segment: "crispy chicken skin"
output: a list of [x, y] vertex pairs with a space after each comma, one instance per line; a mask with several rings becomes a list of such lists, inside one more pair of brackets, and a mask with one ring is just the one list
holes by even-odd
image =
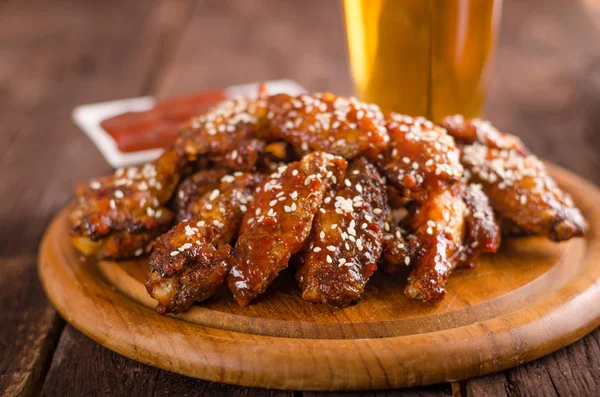
[[279, 272], [287, 266], [291, 256], [299, 251], [308, 237], [312, 226], [314, 216], [331, 186], [341, 181], [347, 166], [346, 161], [340, 157], [321, 152], [314, 152], [305, 156], [299, 161], [281, 167], [266, 180], [257, 190], [253, 200], [243, 220], [233, 255], [234, 261], [228, 280], [229, 288], [239, 305], [248, 305], [253, 298], [263, 293]]
[[211, 297], [223, 283], [229, 271], [231, 263], [230, 256], [232, 249], [230, 244], [238, 229], [256, 186], [262, 178], [261, 174], [253, 174], [237, 172], [233, 175], [222, 176], [220, 186], [195, 199], [195, 212], [192, 218], [181, 222], [158, 239], [150, 259], [150, 274], [146, 284], [148, 292], [159, 302], [156, 309], [159, 314], [182, 312], [186, 310], [196, 301], [201, 301]]
[[385, 182], [375, 167], [363, 158], [359, 158], [350, 163], [343, 182], [339, 184], [327, 194], [319, 211], [315, 216], [308, 244], [300, 256], [296, 277], [302, 290], [302, 299], [315, 303], [325, 303], [338, 307], [344, 307], [359, 299], [363, 293], [367, 281], [377, 268], [377, 262], [381, 254], [384, 222], [388, 212], [385, 191]]
[[270, 97], [268, 101], [268, 128], [260, 131], [266, 139], [282, 139], [292, 144], [302, 153], [313, 151], [323, 151], [349, 159], [355, 158], [368, 149], [381, 150], [388, 144], [388, 138], [384, 123], [384, 117], [377, 105], [370, 105], [359, 101], [355, 98], [347, 98], [329, 93], [317, 93], [294, 96], [281, 94]]
[[405, 293], [407, 297], [427, 302], [435, 302], [441, 300], [445, 295], [444, 285], [451, 271], [457, 266], [465, 235], [466, 227], [465, 222], [466, 206], [461, 196], [460, 186], [457, 185], [451, 189], [446, 189], [439, 192], [430, 194], [416, 209], [410, 217], [409, 225], [417, 239], [419, 246], [416, 262], [408, 277]]
[[460, 162], [460, 152], [452, 137], [448, 135], [444, 129], [421, 117], [415, 118], [394, 113], [389, 113], [387, 119], [387, 129], [389, 133], [390, 141], [389, 147], [381, 153], [370, 151], [369, 156], [377, 165], [390, 184], [394, 185], [406, 199], [422, 199], [430, 192], [445, 188], [459, 181], [463, 174], [463, 168]]
[[548, 175], [545, 167], [539, 159], [532, 155], [521, 155], [517, 151], [510, 149], [499, 150], [490, 148], [478, 143], [463, 147], [462, 161], [471, 173], [471, 180], [482, 185], [483, 190], [500, 217], [508, 219], [522, 230], [546, 237], [554, 241], [561, 241], [583, 235], [587, 227], [582, 215], [575, 206], [570, 196], [559, 189], [554, 180]]
[[70, 212], [71, 234], [73, 244], [84, 255], [95, 255], [101, 258], [117, 259], [138, 256], [149, 250], [155, 238], [167, 230], [171, 226], [174, 216], [165, 206], [172, 196], [186, 162], [173, 150], [167, 150], [160, 158], [141, 167], [133, 167], [126, 169], [120, 169], [113, 175], [93, 180], [78, 187], [76, 193], [77, 198]]
[[212, 163], [218, 164], [219, 168], [225, 168], [233, 170], [254, 170], [262, 158], [266, 143], [262, 140], [257, 138], [255, 133], [265, 121], [266, 103], [264, 99], [260, 97], [254, 100], [248, 100], [240, 98], [222, 102], [206, 114], [192, 119], [183, 127], [175, 144], [176, 149], [190, 160], [205, 159]]
[[221, 178], [227, 175], [227, 171], [219, 169], [207, 169], [199, 171], [185, 179], [179, 186], [174, 198], [174, 204], [177, 222], [191, 218], [200, 211], [199, 205], [200, 203], [199, 199], [206, 193], [219, 187]]

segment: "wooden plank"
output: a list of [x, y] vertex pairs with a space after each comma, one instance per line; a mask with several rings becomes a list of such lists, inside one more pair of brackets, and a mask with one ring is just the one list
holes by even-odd
[[75, 396], [91, 394], [109, 396], [175, 395], [196, 396], [242, 396], [251, 397], [256, 396], [277, 397], [292, 396], [292, 392], [286, 392], [245, 388], [198, 380], [178, 375], [142, 364], [114, 353], [94, 342], [68, 325], [62, 335], [41, 396], [71, 395]]
[[452, 392], [452, 388], [450, 384], [443, 384], [439, 385], [433, 385], [429, 386], [404, 389], [357, 392], [304, 392], [302, 397], [448, 397], [453, 396]]
[[[2, 20], [0, 27], [0, 101], [0, 200], [0, 266], [3, 276], [0, 282], [0, 299], [5, 309], [0, 318], [0, 395], [27, 395], [38, 392], [63, 323], [45, 298], [36, 274], [36, 252], [44, 227], [57, 210], [69, 201], [75, 182], [109, 171], [107, 165], [87, 138], [73, 126], [70, 120], [71, 109], [77, 104], [139, 94], [155, 53], [152, 45], [162, 33], [159, 15], [165, 6], [149, 7], [147, 1], [105, 4], [68, 1], [47, 3], [12, 1], [1, 4]], [[145, 40], [148, 45], [140, 46], [139, 40]], [[186, 2], [175, 2], [179, 8]]]

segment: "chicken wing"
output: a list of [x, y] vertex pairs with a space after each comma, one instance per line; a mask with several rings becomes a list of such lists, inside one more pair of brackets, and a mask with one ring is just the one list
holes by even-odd
[[344, 307], [359, 299], [363, 293], [366, 283], [377, 268], [377, 262], [381, 254], [384, 223], [388, 211], [385, 193], [385, 182], [374, 166], [361, 157], [349, 164], [344, 182], [329, 192], [314, 219], [310, 238], [305, 250], [300, 256], [299, 266], [296, 276], [302, 291], [302, 299], [315, 303], [325, 303], [338, 307]]
[[488, 147], [476, 142], [463, 148], [462, 161], [470, 172], [472, 181], [481, 184], [493, 207], [501, 217], [507, 219], [524, 231], [544, 236], [555, 241], [561, 241], [583, 235], [587, 227], [582, 215], [575, 206], [570, 196], [562, 191], [548, 174], [544, 165], [538, 158], [532, 155], [524, 155], [513, 149], [497, 149]]
[[240, 305], [247, 305], [254, 298], [265, 291], [268, 286], [281, 270], [286, 267], [291, 256], [299, 251], [309, 235], [315, 213], [320, 206], [328, 189], [343, 177], [347, 164], [342, 158], [321, 152], [314, 152], [304, 156], [301, 160], [282, 167], [268, 178], [258, 189], [248, 211], [244, 217], [234, 252], [234, 263], [228, 279], [229, 288]]
[[240, 98], [222, 102], [207, 113], [190, 120], [181, 131], [175, 145], [177, 150], [191, 160], [204, 159], [217, 164], [221, 168], [236, 170], [254, 170], [262, 157], [265, 147], [265, 142], [255, 136], [256, 132], [265, 121], [266, 109], [266, 100], [260, 97], [255, 100], [248, 100]]
[[477, 184], [470, 184], [464, 189], [463, 198], [466, 205], [466, 235], [459, 261], [461, 267], [474, 267], [473, 261], [480, 253], [494, 253], [499, 249], [501, 241], [501, 233], [500, 228], [488, 198], [483, 191], [481, 185]]
[[156, 309], [160, 314], [185, 312], [195, 301], [202, 301], [212, 296], [223, 283], [229, 271], [231, 264], [230, 256], [232, 249], [229, 245], [237, 232], [243, 216], [251, 200], [256, 186], [263, 177], [259, 174], [252, 174], [237, 172], [233, 175], [224, 175], [218, 188], [208, 192], [194, 202], [196, 211], [191, 219], [181, 222], [158, 239], [150, 260], [150, 274], [146, 284], [148, 292], [159, 302]]
[[426, 302], [436, 302], [442, 299], [446, 293], [444, 285], [452, 271], [457, 267], [472, 267], [475, 256], [485, 252], [496, 252], [500, 244], [500, 231], [492, 209], [487, 198], [479, 185], [466, 185], [461, 183], [439, 193], [431, 195], [417, 206], [407, 222], [417, 238], [411, 241], [416, 260], [413, 269], [409, 275], [405, 293], [408, 297]]
[[410, 227], [417, 238], [419, 246], [416, 262], [408, 277], [405, 293], [408, 297], [426, 302], [433, 302], [441, 300], [445, 295], [444, 285], [450, 273], [457, 265], [464, 239], [466, 226], [465, 224], [466, 206], [461, 196], [460, 186], [456, 185], [455, 187], [431, 194], [419, 205], [411, 216], [409, 222]]
[[118, 169], [114, 175], [97, 179], [79, 186], [76, 193], [77, 198], [71, 209], [70, 216], [72, 243], [83, 255], [96, 255], [101, 258], [119, 259], [141, 255], [149, 250], [154, 239], [170, 227], [174, 217], [173, 213], [164, 206], [171, 199], [186, 162], [173, 150], [167, 150], [160, 158], [139, 168]]
[[304, 154], [310, 151], [323, 151], [349, 159], [355, 158], [368, 149], [382, 150], [387, 144], [388, 140], [383, 114], [377, 106], [363, 103], [354, 98], [347, 98], [327, 93], [303, 94], [295, 97], [285, 94], [273, 95], [268, 101], [268, 128], [260, 131], [267, 140], [282, 139], [291, 143]]
[[369, 158], [376, 163], [383, 174], [391, 184], [397, 188], [405, 198], [419, 200], [424, 198], [427, 194], [447, 187], [461, 180], [463, 173], [463, 168], [460, 162], [460, 152], [452, 137], [448, 135], [444, 129], [421, 117], [415, 118], [394, 113], [389, 113], [387, 127], [390, 139], [389, 147], [385, 151], [378, 153], [373, 151], [369, 151]]

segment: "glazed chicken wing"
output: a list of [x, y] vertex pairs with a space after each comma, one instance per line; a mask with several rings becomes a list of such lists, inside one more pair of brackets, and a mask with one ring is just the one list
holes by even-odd
[[302, 153], [313, 151], [323, 151], [349, 159], [355, 158], [368, 149], [382, 150], [386, 145], [388, 141], [383, 115], [377, 106], [363, 103], [353, 98], [347, 98], [327, 93], [317, 93], [315, 94], [306, 94], [294, 97], [286, 94], [276, 95], [268, 99], [268, 129], [263, 129], [262, 134], [267, 139], [282, 139], [292, 144]]
[[150, 273], [146, 286], [149, 293], [159, 302], [156, 309], [160, 314], [185, 312], [195, 301], [202, 301], [212, 296], [225, 279], [229, 271], [231, 263], [230, 256], [232, 249], [230, 244], [238, 229], [256, 186], [263, 177], [259, 174], [252, 174], [237, 172], [233, 175], [224, 175], [217, 189], [211, 190], [195, 200], [193, 217], [181, 222], [158, 239], [150, 260]]
[[536, 234], [545, 236], [555, 241], [561, 241], [583, 235], [586, 229], [586, 224], [580, 212], [574, 205], [569, 195], [560, 190], [553, 179], [548, 175], [544, 165], [535, 156], [531, 155], [520, 139], [510, 134], [500, 132], [488, 122], [478, 119], [465, 119], [459, 115], [446, 117], [442, 123], [455, 138], [464, 144], [462, 161], [475, 182], [481, 183], [483, 190], [489, 197], [494, 208], [500, 217], [505, 234], [513, 235]]
[[369, 152], [369, 156], [377, 165], [389, 182], [397, 188], [403, 196], [409, 199], [422, 199], [430, 192], [439, 190], [460, 181], [464, 169], [460, 163], [460, 152], [452, 137], [447, 134], [445, 130], [422, 118], [415, 118], [394, 113], [389, 113], [387, 127], [390, 139], [389, 147], [381, 153]]
[[476, 185], [465, 186], [461, 183], [439, 193], [431, 195], [417, 206], [407, 223], [417, 238], [411, 241], [411, 247], [415, 253], [416, 259], [413, 269], [409, 275], [405, 293], [408, 297], [426, 302], [437, 302], [445, 296], [444, 285], [450, 274], [457, 267], [471, 267], [476, 256], [486, 252], [496, 252], [500, 244], [500, 231], [492, 209], [480, 186]]
[[296, 276], [302, 291], [302, 299], [315, 303], [326, 303], [338, 307], [344, 307], [359, 299], [363, 293], [367, 281], [377, 268], [376, 264], [381, 254], [384, 220], [388, 212], [385, 193], [385, 182], [374, 166], [362, 158], [358, 158], [350, 164], [343, 182], [329, 192], [314, 219], [310, 239], [305, 251], [300, 256], [300, 262]]
[[174, 216], [172, 212], [164, 206], [171, 199], [186, 162], [173, 150], [167, 150], [160, 158], [143, 166], [117, 170], [114, 175], [97, 179], [79, 186], [76, 193], [77, 199], [70, 212], [71, 234], [74, 246], [84, 255], [95, 255], [101, 258], [119, 259], [141, 255], [149, 250], [155, 238], [171, 226]]
[[202, 159], [218, 164], [218, 168], [225, 168], [233, 170], [255, 170], [264, 153], [265, 142], [255, 137], [256, 132], [265, 121], [266, 107], [266, 101], [260, 97], [255, 100], [247, 100], [242, 98], [224, 101], [204, 115], [198, 116], [187, 123], [181, 131], [175, 145], [176, 149], [190, 160]]
[[405, 293], [408, 297], [426, 302], [433, 302], [441, 300], [445, 295], [444, 285], [451, 271], [457, 266], [465, 235], [465, 227], [466, 206], [461, 196], [460, 185], [453, 188], [430, 194], [418, 207], [410, 217], [409, 224], [417, 239], [419, 246], [416, 262], [408, 278]]
[[501, 217], [509, 220], [522, 230], [543, 236], [555, 241], [561, 241], [583, 235], [586, 229], [586, 224], [580, 212], [575, 206], [570, 196], [559, 189], [554, 180], [549, 176], [543, 163], [536, 157], [532, 155], [523, 155], [512, 149], [499, 149], [490, 148], [479, 143], [475, 143], [464, 147], [462, 161], [470, 172], [472, 181], [481, 184], [493, 207]]
[[483, 191], [481, 185], [477, 184], [469, 184], [464, 190], [463, 197], [466, 207], [466, 235], [464, 244], [460, 258], [460, 263], [461, 267], [473, 267], [473, 261], [478, 254], [482, 253], [494, 253], [499, 249], [501, 241], [501, 231], [497, 220], [488, 198]]
[[239, 305], [248, 305], [253, 298], [263, 293], [282, 268], [287, 267], [290, 257], [301, 249], [310, 232], [315, 213], [319, 208], [328, 189], [342, 178], [347, 165], [343, 158], [320, 152], [314, 152], [305, 156], [301, 160], [282, 167], [268, 178], [258, 189], [248, 211], [244, 217], [233, 256], [235, 260], [228, 279], [229, 287]]

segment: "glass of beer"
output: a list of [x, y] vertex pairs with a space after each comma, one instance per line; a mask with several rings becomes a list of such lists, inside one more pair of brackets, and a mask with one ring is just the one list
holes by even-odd
[[351, 68], [357, 94], [361, 100], [378, 104], [384, 109], [412, 115], [421, 115], [439, 122], [444, 116], [459, 113], [469, 117], [478, 116], [481, 111], [490, 75], [491, 60], [501, 13], [502, 0], [344, 0], [344, 7]]

